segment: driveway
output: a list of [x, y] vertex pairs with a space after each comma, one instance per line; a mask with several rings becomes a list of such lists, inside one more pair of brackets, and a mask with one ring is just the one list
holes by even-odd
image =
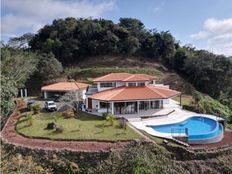
[[[35, 101], [35, 104], [39, 104], [41, 106], [41, 110], [42, 112], [46, 112], [45, 108], [44, 108], [46, 100], [47, 101], [54, 101], [54, 99], [34, 99], [26, 98], [25, 100], [26, 104], [29, 100]], [[69, 104], [65, 102], [55, 102], [56, 106], [57, 104], [58, 111], [62, 111], [61, 112], [68, 108], [70, 108], [70, 104]]]

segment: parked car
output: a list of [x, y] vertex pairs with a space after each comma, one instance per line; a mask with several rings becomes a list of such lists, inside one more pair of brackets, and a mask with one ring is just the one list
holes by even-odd
[[45, 104], [45, 109], [48, 111], [56, 111], [57, 110], [57, 106], [54, 101], [46, 101]]
[[59, 94], [55, 94], [54, 96], [54, 100], [55, 102], [59, 102], [59, 100], [61, 96]]
[[28, 111], [31, 111], [32, 107], [35, 103], [35, 101], [33, 100], [29, 100], [27, 103], [27, 107]]

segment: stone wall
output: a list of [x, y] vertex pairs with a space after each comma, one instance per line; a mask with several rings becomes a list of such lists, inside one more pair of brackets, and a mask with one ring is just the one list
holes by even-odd
[[46, 166], [51, 166], [59, 164], [61, 162], [65, 163], [69, 163], [71, 162], [77, 164], [79, 168], [87, 168], [97, 166], [100, 161], [105, 160], [109, 157], [110, 153], [110, 151], [89, 152], [67, 151], [69, 150], [47, 150], [34, 148], [30, 148], [17, 145], [10, 144], [5, 142], [2, 142], [2, 146], [3, 145], [5, 150], [14, 154], [20, 154], [23, 156], [31, 156], [36, 162]]
[[210, 158], [215, 158], [218, 156], [223, 155], [232, 154], [232, 148], [231, 146], [215, 149], [189, 149], [185, 147], [181, 146], [176, 146], [165, 144], [164, 143], [164, 147], [170, 152], [173, 153], [173, 154], [177, 160], [185, 161], [186, 160], [202, 160]]

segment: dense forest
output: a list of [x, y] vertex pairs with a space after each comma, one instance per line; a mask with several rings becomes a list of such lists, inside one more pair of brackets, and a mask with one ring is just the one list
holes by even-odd
[[[40, 29], [37, 34], [26, 34], [20, 37], [10, 39], [9, 43], [1, 46], [2, 52], [1, 58], [2, 62], [1, 94], [2, 100], [12, 100], [12, 97], [16, 96], [17, 90], [30, 78], [36, 78], [42, 80], [50, 79], [58, 77], [65, 67], [72, 66], [80, 62], [89, 61], [91, 56], [102, 55], [112, 55], [139, 56], [146, 60], [150, 60], [161, 63], [171, 71], [178, 73], [179, 75], [194, 86], [197, 90], [210, 96], [206, 98], [202, 96], [199, 97], [199, 93], [195, 94], [195, 98], [198, 103], [197, 107], [202, 108], [207, 113], [216, 113], [224, 115], [231, 119], [232, 107], [232, 58], [214, 54], [204, 50], [199, 50], [190, 46], [182, 46], [175, 39], [169, 31], [158, 31], [154, 29], [150, 30], [145, 28], [144, 24], [140, 20], [129, 18], [120, 18], [119, 23], [115, 23], [109, 20], [101, 19], [83, 19], [67, 18], [63, 19], [54, 20], [51, 25], [47, 25]], [[21, 68], [23, 78], [18, 82], [14, 71], [19, 65], [30, 68]], [[3, 115], [7, 115], [9, 108], [3, 101], [1, 105]]]

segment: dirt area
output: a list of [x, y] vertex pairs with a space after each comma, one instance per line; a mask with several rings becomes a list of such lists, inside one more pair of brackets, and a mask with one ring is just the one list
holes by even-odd
[[203, 145], [191, 145], [191, 148], [196, 149], [206, 149], [221, 148], [227, 146], [232, 146], [232, 131], [230, 130], [226, 130], [224, 133], [224, 137], [222, 141], [215, 143]]

